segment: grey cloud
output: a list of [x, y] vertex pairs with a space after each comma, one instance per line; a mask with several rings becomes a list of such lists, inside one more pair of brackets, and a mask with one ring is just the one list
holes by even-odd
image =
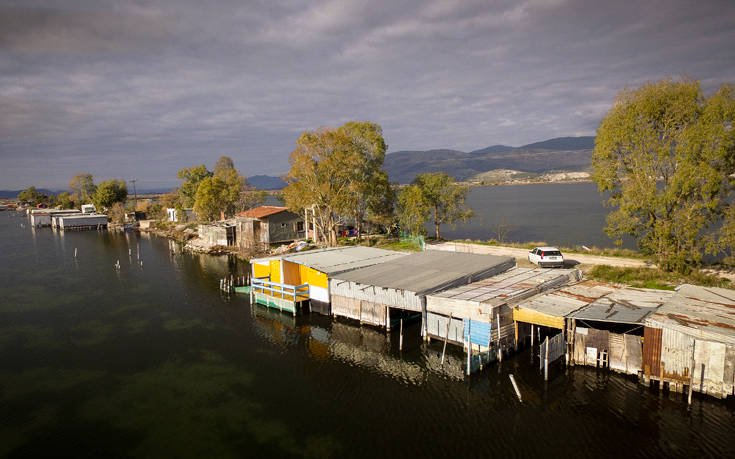
[[[390, 150], [446, 147], [470, 150], [496, 143], [519, 145], [555, 136], [592, 134], [619, 90], [669, 76], [685, 75], [701, 80], [707, 91], [735, 78], [734, 27], [735, 5], [730, 2], [688, 2], [492, 1], [377, 2], [373, 1], [220, 1], [203, 8], [199, 2], [157, 0], [131, 3], [103, 0], [60, 3], [39, 1], [7, 2], [0, 14], [0, 188], [63, 184], [79, 170], [89, 170], [96, 175], [139, 179], [141, 183], [175, 184], [175, 170], [199, 163], [213, 164], [220, 154], [229, 154], [246, 174], [285, 172], [288, 156], [300, 131], [366, 118], [382, 124]], [[41, 159], [49, 168], [35, 167]]]

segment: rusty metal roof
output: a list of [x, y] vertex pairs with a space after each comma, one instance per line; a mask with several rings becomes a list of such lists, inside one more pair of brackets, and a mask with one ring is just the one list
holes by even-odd
[[236, 215], [240, 217], [255, 218], [264, 218], [281, 212], [288, 211], [288, 207], [272, 206], [262, 206], [238, 213]]
[[582, 277], [580, 271], [573, 269], [552, 270], [540, 268], [533, 269], [529, 268], [515, 267], [501, 274], [465, 285], [436, 293], [431, 295], [437, 297], [471, 301], [481, 303], [489, 303], [494, 305], [508, 303], [513, 303], [551, 288], [558, 287], [572, 281], [578, 280]]
[[617, 289], [570, 314], [566, 317], [583, 320], [628, 324], [643, 324], [644, 319], [672, 297], [675, 292], [664, 290], [628, 288]]
[[565, 317], [577, 310], [609, 294], [615, 290], [614, 286], [590, 280], [586, 280], [571, 285], [565, 286], [555, 291], [535, 296], [519, 304], [519, 309], [526, 309], [531, 310], [554, 317]]
[[673, 329], [697, 338], [728, 343], [735, 346], [735, 290], [710, 287], [702, 287], [685, 284], [678, 288], [674, 295], [654, 313], [646, 318], [645, 325], [654, 328], [664, 328]]

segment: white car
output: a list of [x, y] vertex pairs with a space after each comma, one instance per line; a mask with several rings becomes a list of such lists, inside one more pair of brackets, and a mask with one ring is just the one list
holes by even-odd
[[528, 257], [528, 261], [541, 267], [564, 267], [564, 259], [560, 250], [555, 247], [537, 247], [530, 251]]

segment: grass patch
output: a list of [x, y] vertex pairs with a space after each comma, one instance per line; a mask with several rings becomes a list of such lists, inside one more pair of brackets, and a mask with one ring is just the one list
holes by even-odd
[[646, 268], [614, 267], [603, 265], [593, 267], [585, 273], [588, 278], [600, 281], [623, 284], [639, 288], [646, 288], [672, 290], [678, 285], [685, 283], [696, 285], [712, 287], [730, 287], [730, 281], [717, 276], [696, 271], [686, 275], [663, 271], [658, 269]]
[[416, 252], [421, 251], [421, 247], [415, 241], [409, 240], [404, 240], [404, 241], [392, 239], [393, 240], [383, 240], [378, 242], [375, 246], [382, 249], [400, 251], [405, 251]]

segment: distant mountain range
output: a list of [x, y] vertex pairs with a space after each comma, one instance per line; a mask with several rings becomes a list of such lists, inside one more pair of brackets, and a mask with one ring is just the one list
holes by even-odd
[[[398, 151], [387, 154], [385, 158], [384, 167], [388, 173], [391, 181], [403, 184], [410, 183], [418, 174], [428, 172], [445, 172], [460, 181], [472, 179], [490, 171], [501, 170], [510, 170], [524, 173], [539, 174], [554, 172], [575, 172], [588, 170], [591, 165], [591, 156], [594, 145], [594, 136], [584, 137], [559, 137], [518, 147], [495, 145], [468, 152], [449, 149], [439, 149], [423, 151]], [[271, 190], [281, 189], [287, 185], [280, 177], [264, 175], [256, 175], [247, 178], [248, 184], [258, 189]], [[0, 199], [14, 199], [21, 190], [0, 190]], [[161, 189], [138, 190], [138, 194], [170, 192], [172, 188], [159, 188]], [[38, 189], [41, 193], [56, 194], [60, 191]]]
[[543, 173], [555, 171], [583, 171], [589, 169], [591, 162], [591, 156], [594, 145], [594, 137], [561, 137], [517, 147], [496, 145], [469, 152], [447, 149], [420, 151], [398, 151], [386, 155], [384, 166], [390, 177], [391, 181], [403, 184], [411, 182], [418, 174], [428, 172], [445, 172], [458, 180], [467, 180], [490, 170], [505, 169], [535, 173]]
[[276, 177], [264, 175], [255, 175], [257, 176], [248, 177], [247, 180], [248, 185], [252, 186], [258, 189], [267, 190], [278, 190], [283, 188], [286, 186], [286, 182], [279, 177]]

